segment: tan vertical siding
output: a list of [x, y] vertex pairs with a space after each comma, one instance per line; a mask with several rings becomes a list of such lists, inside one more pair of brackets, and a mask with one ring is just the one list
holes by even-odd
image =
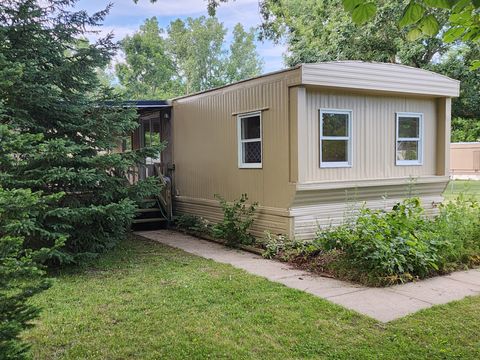
[[[253, 235], [260, 238], [263, 237], [266, 230], [274, 234], [284, 234], [289, 233], [291, 217], [286, 210], [266, 208], [261, 206], [255, 211], [255, 220], [251, 230]], [[216, 200], [197, 199], [181, 197], [176, 197], [176, 212], [181, 214], [185, 213], [203, 217], [204, 218], [211, 222], [216, 223], [223, 219], [223, 213]]]
[[290, 182], [295, 183], [298, 181], [298, 156], [299, 158], [298, 149], [298, 123], [299, 101], [299, 95], [300, 87], [294, 87], [289, 89], [289, 102], [290, 106], [289, 111], [290, 111], [289, 118], [289, 135], [290, 169]]
[[293, 230], [296, 237], [301, 239], [312, 238], [319, 227], [341, 224], [346, 218], [354, 216], [355, 211], [363, 206], [373, 209], [390, 210], [394, 204], [407, 197], [414, 196], [419, 197], [427, 214], [434, 214], [437, 210], [437, 204], [443, 200], [442, 194], [449, 180], [449, 177], [432, 176], [422, 178], [417, 181], [411, 181], [407, 179], [385, 179], [381, 181], [340, 182], [321, 184], [314, 184], [298, 185], [296, 195], [290, 211], [294, 223]]
[[438, 119], [436, 152], [437, 156], [436, 161], [437, 175], [442, 176], [449, 175], [450, 165], [450, 149], [451, 127], [451, 98], [441, 98], [437, 100], [437, 113]]
[[[299, 77], [299, 70], [277, 74], [190, 97], [178, 99], [173, 102], [173, 134], [176, 190], [179, 201], [178, 209], [182, 212], [193, 212], [199, 209], [199, 204], [194, 205], [189, 199], [214, 200], [214, 194], [220, 194], [229, 201], [240, 197], [241, 193], [247, 193], [251, 202], [257, 201], [263, 208], [276, 209], [287, 209], [295, 193], [295, 185], [290, 182], [290, 165], [291, 157], [289, 134], [291, 125], [289, 103], [289, 85]], [[262, 123], [263, 169], [238, 169], [237, 118], [234, 114], [253, 111], [262, 108]], [[288, 231], [288, 219], [278, 218], [274, 221], [270, 211], [262, 211], [261, 221], [256, 222], [266, 226], [270, 222], [275, 229], [282, 227], [284, 232]], [[208, 207], [203, 206], [202, 211], [216, 207], [210, 203]]]
[[[427, 176], [436, 174], [436, 144], [437, 125], [436, 100], [432, 98], [397, 97], [373, 95], [368, 95], [360, 93], [338, 92], [308, 88], [306, 96], [306, 113], [304, 118], [300, 118], [298, 122], [305, 122], [304, 126], [298, 125], [304, 131], [299, 136], [299, 154], [305, 154], [299, 160], [299, 182], [308, 182], [390, 178]], [[352, 110], [352, 168], [319, 168], [319, 110], [323, 108]], [[396, 119], [394, 115], [398, 112], [415, 112], [424, 114], [424, 139], [423, 143], [424, 151], [423, 165], [417, 166], [395, 166], [395, 139]]]

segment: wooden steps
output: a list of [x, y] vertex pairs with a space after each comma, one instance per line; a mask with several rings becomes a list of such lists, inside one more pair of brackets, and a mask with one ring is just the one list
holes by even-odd
[[[161, 209], [155, 203], [155, 207], [150, 207], [140, 208], [136, 210], [136, 216], [133, 221], [132, 225], [132, 229], [136, 231], [147, 230], [152, 230], [163, 229], [168, 226], [168, 221], [165, 217]], [[143, 204], [154, 202], [156, 200], [148, 199]]]
[[148, 223], [159, 222], [157, 223], [167, 222], [167, 220], [163, 218], [144, 218], [138, 219], [138, 218], [133, 220], [133, 224], [141, 224]]
[[136, 209], [136, 211], [138, 214], [142, 214], [154, 212], [158, 212], [159, 210], [160, 209], [156, 207], [154, 208], [142, 208], [144, 209], [140, 208]]

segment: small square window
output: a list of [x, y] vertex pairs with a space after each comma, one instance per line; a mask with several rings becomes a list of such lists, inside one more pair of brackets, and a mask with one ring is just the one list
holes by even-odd
[[348, 140], [322, 140], [322, 163], [329, 163], [348, 162]]
[[397, 160], [400, 161], [418, 161], [419, 157], [418, 145], [419, 145], [417, 141], [398, 141], [397, 146]]
[[238, 164], [239, 168], [262, 168], [262, 133], [261, 112], [254, 112], [256, 113], [244, 114], [237, 116], [238, 128]]
[[340, 136], [347, 137], [349, 136], [348, 131], [349, 125], [349, 114], [345, 113], [323, 113], [323, 136]]
[[396, 165], [421, 165], [423, 160], [423, 114], [411, 113], [397, 113], [396, 118]]
[[246, 164], [256, 164], [261, 163], [261, 143], [260, 141], [257, 141], [253, 142], [244, 142], [242, 152], [243, 150], [243, 162]]
[[398, 127], [398, 134], [399, 138], [419, 138], [419, 132], [420, 128], [419, 125], [420, 119], [417, 117], [404, 117], [400, 116], [399, 118]]
[[322, 109], [320, 112], [320, 167], [324, 168], [329, 167], [351, 167], [351, 121], [352, 113], [348, 110], [334, 110]]
[[242, 140], [253, 139], [258, 139], [261, 137], [260, 134], [260, 116], [253, 116], [249, 117], [245, 117], [241, 118], [242, 128]]

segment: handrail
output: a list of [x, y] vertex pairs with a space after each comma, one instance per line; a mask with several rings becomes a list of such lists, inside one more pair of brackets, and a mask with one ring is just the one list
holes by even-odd
[[154, 170], [155, 174], [159, 179], [162, 186], [158, 196], [159, 201], [161, 206], [165, 211], [168, 222], [169, 221], [173, 220], [173, 215], [172, 192], [172, 184], [171, 179], [167, 176], [163, 175], [160, 164], [154, 164]]
[[[167, 176], [163, 175], [161, 168], [161, 164], [153, 164], [154, 177], [155, 176], [158, 178], [161, 184], [161, 191], [156, 195], [156, 199], [161, 212], [166, 219], [166, 220], [171, 221], [173, 220], [173, 213], [172, 190], [172, 183], [171, 179]], [[126, 175], [128, 181], [132, 185], [136, 183], [140, 180], [140, 173], [143, 165], [137, 165], [129, 170]]]

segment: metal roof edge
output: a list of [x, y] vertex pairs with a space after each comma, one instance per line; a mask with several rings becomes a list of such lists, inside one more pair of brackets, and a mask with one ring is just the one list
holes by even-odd
[[227, 84], [213, 88], [181, 96], [171, 99], [171, 102], [187, 98], [196, 96], [215, 91], [230, 87], [236, 85], [250, 81], [270, 76], [291, 71], [299, 69], [303, 65], [301, 64], [296, 65], [296, 66], [271, 72], [266, 73], [250, 78]]

